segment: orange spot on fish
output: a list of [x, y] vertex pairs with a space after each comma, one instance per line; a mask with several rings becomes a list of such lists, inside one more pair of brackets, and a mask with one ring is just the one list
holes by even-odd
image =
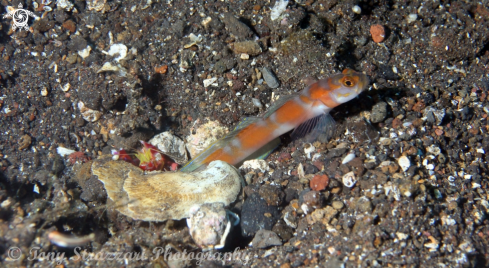
[[305, 112], [302, 106], [295, 101], [290, 101], [288, 102], [287, 102], [280, 108], [276, 111], [276, 117], [275, 115], [276, 120], [275, 120], [277, 124], [290, 123], [297, 123], [295, 122], [291, 122], [291, 118], [297, 120], [298, 118], [302, 118], [302, 116]]

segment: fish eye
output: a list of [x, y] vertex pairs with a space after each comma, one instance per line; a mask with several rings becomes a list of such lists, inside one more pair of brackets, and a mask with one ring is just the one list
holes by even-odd
[[354, 86], [354, 82], [353, 81], [349, 79], [345, 79], [344, 81], [343, 79], [343, 85], [347, 87], [351, 87]]

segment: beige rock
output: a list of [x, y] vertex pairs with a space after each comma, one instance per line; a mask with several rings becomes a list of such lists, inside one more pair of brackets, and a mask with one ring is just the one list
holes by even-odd
[[222, 161], [212, 161], [205, 170], [190, 173], [174, 172], [153, 172], [145, 175], [141, 169], [126, 162], [120, 161], [107, 161], [107, 159], [95, 160], [92, 166], [92, 172], [103, 183], [109, 197], [114, 203], [116, 209], [123, 214], [137, 220], [154, 221], [164, 221], [170, 219], [180, 219], [189, 217], [191, 206], [219, 202], [227, 205], [235, 200], [241, 189], [242, 181], [237, 169]]

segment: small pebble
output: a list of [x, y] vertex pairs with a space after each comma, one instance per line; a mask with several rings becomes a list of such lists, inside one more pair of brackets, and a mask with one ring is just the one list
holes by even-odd
[[168, 66], [166, 65], [160, 65], [162, 66], [155, 67], [155, 73], [161, 74], [165, 74], [167, 72]]
[[309, 207], [315, 208], [319, 208], [322, 207], [322, 201], [323, 199], [320, 192], [314, 191], [310, 191], [306, 193], [302, 196], [303, 204], [305, 204]]
[[384, 41], [385, 37], [385, 27], [379, 24], [375, 24], [377, 25], [373, 25], [370, 27], [370, 31], [373, 41], [377, 43]]
[[377, 123], [381, 122], [386, 118], [387, 114], [387, 108], [388, 106], [386, 102], [380, 102], [376, 104], [375, 104], [372, 109], [370, 120], [373, 123]]
[[48, 95], [48, 91], [46, 87], [43, 87], [41, 90], [41, 95], [43, 96], [47, 96]]
[[68, 20], [62, 23], [63, 28], [64, 28], [72, 33], [74, 33], [76, 30], [76, 23], [71, 20]]
[[407, 22], [410, 23], [411, 23], [417, 20], [418, 16], [417, 14], [409, 14], [407, 18]]
[[341, 210], [344, 206], [344, 203], [340, 201], [333, 201], [332, 203], [332, 207], [337, 210]]
[[402, 171], [407, 171], [411, 165], [411, 163], [408, 157], [406, 156], [401, 156], [398, 160], [398, 161], [399, 166], [404, 170]]
[[275, 232], [267, 230], [261, 229], [256, 234], [253, 240], [252, 241], [252, 246], [255, 248], [266, 248], [272, 246], [279, 246], [283, 245], [281, 240]]
[[252, 97], [252, 102], [254, 106], [261, 109], [262, 107], [263, 109], [263, 106], [259, 99], [253, 98]]
[[19, 146], [18, 150], [22, 150], [28, 148], [30, 145], [32, 141], [32, 139], [29, 135], [25, 134], [27, 135], [22, 136], [19, 141]]
[[262, 50], [260, 46], [257, 42], [253, 41], [244, 41], [242, 42], [235, 42], [233, 45], [233, 49], [235, 53], [243, 53], [252, 56], [256, 56], [262, 53]]
[[279, 80], [276, 77], [267, 67], [263, 67], [261, 71], [262, 71], [263, 77], [267, 84], [270, 88], [277, 88], [280, 84]]

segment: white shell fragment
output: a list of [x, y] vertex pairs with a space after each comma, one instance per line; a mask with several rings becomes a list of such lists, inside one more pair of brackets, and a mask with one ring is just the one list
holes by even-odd
[[309, 160], [310, 158], [311, 160], [311, 153], [313, 153], [316, 149], [312, 144], [308, 143], [307, 143], [305, 144], [304, 145], [304, 152]]
[[212, 77], [214, 78], [211, 78], [203, 80], [203, 84], [206, 88], [212, 85], [212, 86], [217, 87], [218, 85], [218, 83], [214, 83], [217, 81], [217, 77]]
[[56, 4], [58, 9], [63, 9], [69, 12], [70, 11], [73, 9], [74, 5], [68, 0], [57, 0]]
[[79, 51], [78, 50], [78, 55], [84, 59], [88, 57], [89, 56], [91, 51], [91, 47], [89, 46], [86, 47], [86, 48]]
[[195, 34], [191, 33], [188, 37], [190, 39], [190, 43], [184, 45], [184, 49], [185, 47], [186, 49], [192, 47], [194, 45], [198, 45], [203, 39], [203, 37], [199, 34], [197, 37]]
[[206, 18], [202, 20], [201, 24], [205, 27], [209, 26], [208, 25], [212, 20], [212, 18], [210, 17], [206, 17]]
[[34, 184], [33, 191], [35, 193], [40, 194], [39, 188], [37, 184]]
[[92, 172], [103, 183], [109, 198], [113, 201], [116, 209], [123, 214], [137, 220], [152, 221], [164, 221], [170, 219], [181, 219], [190, 217], [192, 207], [210, 203], [223, 203], [225, 207], [235, 200], [241, 189], [242, 179], [238, 171], [232, 166], [222, 161], [213, 161], [204, 170], [189, 173], [177, 172], [153, 172], [146, 174], [139, 168], [129, 163], [122, 161], [113, 161], [108, 158], [95, 160], [92, 166]]
[[270, 170], [270, 169], [266, 161], [261, 159], [254, 159], [250, 160], [244, 161], [240, 168], [241, 169], [249, 169], [260, 170], [261, 172], [265, 172]]
[[121, 76], [125, 76], [127, 73], [126, 69], [121, 66], [118, 64], [115, 65], [110, 62], [107, 62], [102, 66], [103, 67], [96, 72], [99, 73], [110, 71], [117, 72]]
[[43, 86], [45, 87], [42, 87], [41, 92], [41, 96], [47, 96], [48, 95], [48, 91], [47, 87]]
[[188, 160], [187, 152], [185, 148], [185, 143], [179, 138], [171, 133], [167, 131], [159, 134], [154, 137], [148, 142], [158, 148], [162, 153], [167, 155], [171, 157], [177, 163], [181, 165], [185, 164]]
[[107, 0], [86, 0], [87, 7], [89, 11], [94, 10], [98, 12], [103, 11]]
[[305, 177], [305, 173], [304, 168], [302, 164], [303, 163], [299, 163], [299, 164], [297, 168], [297, 172], [299, 179], [303, 179]]
[[274, 7], [271, 10], [271, 20], [273, 21], [279, 18], [281, 14], [285, 11], [288, 4], [288, 0], [276, 0]]
[[411, 165], [411, 163], [408, 157], [406, 156], [402, 156], [398, 159], [398, 163], [400, 167], [401, 167], [403, 171], [407, 171]]
[[80, 111], [82, 115], [83, 119], [89, 122], [95, 122], [100, 119], [100, 118], [103, 114], [102, 112], [98, 111], [85, 107], [84, 103], [80, 101], [78, 104], [78, 108]]
[[345, 164], [349, 162], [355, 158], [355, 156], [356, 158], [355, 153], [350, 153], [342, 160], [342, 164]]
[[112, 44], [107, 53], [110, 56], [114, 56], [119, 55], [115, 58], [113, 59], [117, 62], [118, 62], [126, 57], [127, 55], [128, 47], [123, 44], [118, 43], [116, 44]]
[[77, 151], [63, 147], [59, 146], [61, 147], [57, 147], [57, 149], [56, 149], [58, 154], [62, 157], [69, 155]]
[[353, 187], [356, 184], [357, 180], [355, 176], [353, 171], [346, 174], [342, 177], [342, 181], [344, 185], [345, 186], [349, 188]]
[[407, 16], [407, 20], [408, 24], [409, 24], [417, 20], [418, 16], [419, 15], [412, 13], [414, 14], [410, 14]]
[[441, 149], [437, 146], [433, 144], [427, 148], [427, 151], [432, 154], [436, 156], [440, 154], [441, 153]]
[[64, 86], [60, 86], [60, 87], [63, 92], [65, 92], [69, 91], [70, 87], [71, 87], [70, 83], [66, 83]]
[[195, 205], [190, 209], [189, 216], [187, 219], [187, 224], [189, 228], [189, 232], [196, 244], [204, 250], [220, 249], [224, 247], [226, 239], [230, 231], [232, 226], [239, 223], [239, 217], [235, 214], [224, 209], [224, 203], [209, 203], [211, 204]]

